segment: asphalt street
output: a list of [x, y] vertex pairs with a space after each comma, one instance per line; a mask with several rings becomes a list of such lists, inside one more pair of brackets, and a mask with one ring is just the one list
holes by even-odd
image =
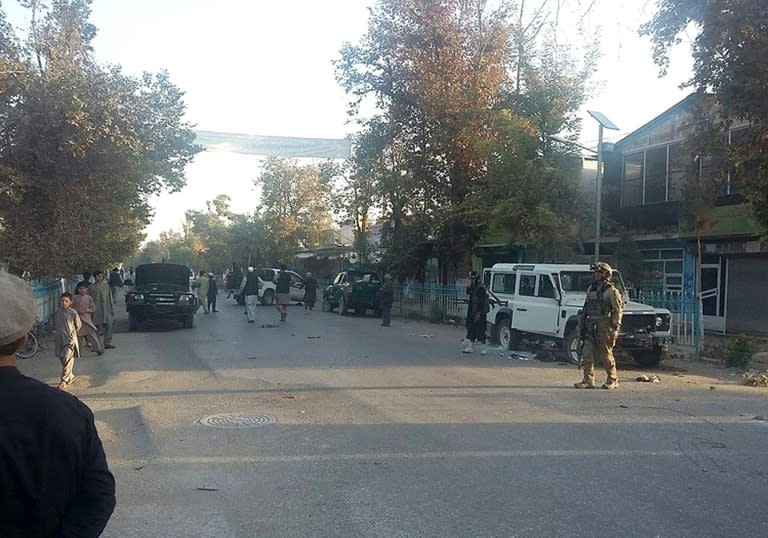
[[[505, 359], [496, 349], [485, 356], [460, 354], [461, 328], [395, 319], [389, 329], [371, 317], [343, 316], [292, 306], [285, 324], [273, 307], [259, 307], [259, 322], [248, 325], [242, 307], [221, 295], [218, 314], [197, 315], [194, 329], [159, 322], [128, 333], [123, 304], [119, 303], [115, 348], [98, 358], [88, 351], [76, 364], [77, 379], [71, 391], [92, 407], [118, 487], [118, 505], [104, 535], [111, 537], [360, 537], [751, 536], [768, 537], [768, 391], [739, 385], [726, 369], [678, 360], [660, 371], [661, 383], [637, 383], [638, 370], [620, 369], [620, 390], [573, 390], [581, 375], [573, 365]], [[22, 372], [55, 384], [59, 365], [49, 349], [19, 364]]]

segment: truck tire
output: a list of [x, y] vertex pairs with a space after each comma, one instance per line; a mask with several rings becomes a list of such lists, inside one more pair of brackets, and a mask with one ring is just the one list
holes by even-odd
[[136, 315], [132, 313], [129, 313], [128, 315], [129, 331], [133, 331], [137, 330], [139, 320], [138, 320]]
[[194, 314], [188, 314], [181, 320], [184, 328], [193, 328], [194, 324]]
[[348, 309], [345, 298], [344, 298], [343, 294], [339, 297], [338, 310], [338, 314], [342, 316], [343, 316], [347, 315], [348, 311]]
[[323, 297], [321, 301], [321, 311], [326, 312], [330, 311], [331, 309], [330, 303], [328, 301], [327, 297]]
[[663, 348], [657, 346], [652, 349], [636, 350], [632, 351], [631, 353], [634, 359], [641, 368], [654, 368], [658, 367], [660, 362], [664, 356], [664, 352]]
[[509, 317], [504, 317], [495, 325], [496, 338], [500, 346], [505, 350], [510, 350], [516, 347], [521, 343], [522, 337], [520, 332], [511, 328], [511, 321]]
[[270, 289], [268, 289], [264, 291], [262, 295], [261, 302], [264, 305], [270, 305], [274, 304], [275, 298], [275, 294], [274, 290]]
[[578, 349], [580, 336], [578, 327], [570, 332], [562, 342], [561, 349], [563, 355], [567, 361], [573, 364], [579, 364], [579, 351]]

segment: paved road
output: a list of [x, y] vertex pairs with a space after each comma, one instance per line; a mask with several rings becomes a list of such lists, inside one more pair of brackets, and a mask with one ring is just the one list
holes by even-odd
[[[578, 391], [569, 387], [580, 376], [574, 367], [553, 363], [511, 361], [494, 352], [484, 357], [459, 354], [460, 328], [397, 320], [386, 330], [373, 318], [348, 317], [291, 307], [287, 323], [279, 325], [275, 308], [261, 307], [259, 323], [247, 324], [242, 308], [221, 298], [220, 313], [198, 316], [191, 331], [163, 323], [115, 335], [116, 348], [99, 359], [90, 353], [76, 365], [78, 379], [72, 391], [92, 407], [118, 483], [118, 507], [104, 535], [112, 537], [224, 537], [279, 536], [361, 537], [642, 536], [768, 536], [768, 421], [767, 391], [737, 385], [727, 371], [683, 362], [686, 372], [661, 371], [661, 384], [635, 383], [636, 371], [622, 370], [620, 391]], [[201, 419], [218, 413], [247, 413], [271, 423], [248, 429], [221, 429], [200, 424]], [[58, 364], [48, 355], [22, 362], [22, 371], [54, 383]], [[127, 327], [122, 312], [117, 329]]]

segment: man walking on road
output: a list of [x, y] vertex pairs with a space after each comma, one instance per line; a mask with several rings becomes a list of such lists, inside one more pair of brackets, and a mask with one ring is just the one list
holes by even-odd
[[382, 314], [382, 327], [389, 327], [391, 322], [391, 312], [394, 296], [394, 292], [391, 273], [386, 273], [384, 277], [384, 282], [380, 290], [380, 304], [379, 304]]
[[89, 291], [94, 301], [96, 310], [93, 315], [93, 321], [99, 329], [99, 335], [103, 337], [102, 349], [115, 349], [112, 343], [114, 311], [114, 304], [112, 298], [111, 289], [104, 279], [104, 273], [100, 270], [94, 272], [95, 282], [91, 286]]
[[26, 334], [34, 323], [36, 312], [35, 299], [24, 281], [6, 273], [0, 273], [0, 295], [5, 303], [0, 315], [0, 445], [0, 537], [97, 537], [102, 533], [115, 507], [115, 480], [109, 470], [103, 448], [96, 429], [92, 412], [74, 396], [21, 374], [16, 367], [15, 353], [26, 344]]
[[208, 275], [203, 271], [198, 272], [198, 290], [197, 294], [198, 300], [198, 307], [203, 307], [203, 313], [207, 315], [209, 312], [208, 293], [210, 280], [209, 281]]
[[487, 351], [485, 346], [486, 338], [487, 315], [489, 303], [488, 294], [482, 281], [479, 275], [475, 270], [470, 273], [470, 284], [467, 288], [466, 291], [469, 296], [468, 303], [468, 310], [466, 324], [467, 328], [466, 345], [462, 353], [473, 353], [473, 344], [477, 342], [482, 344], [481, 355], [485, 355]]
[[256, 316], [256, 307], [258, 299], [259, 282], [259, 278], [253, 266], [249, 266], [246, 274], [244, 278], [243, 287], [241, 292], [245, 300], [246, 309], [246, 313], [248, 317], [248, 323], [254, 323]]
[[285, 264], [280, 264], [280, 271], [275, 281], [276, 287], [276, 298], [277, 308], [280, 313], [280, 321], [283, 322], [287, 319], [288, 306], [290, 301], [290, 288], [291, 278], [288, 272]]
[[583, 380], [573, 385], [577, 388], [595, 388], [594, 365], [596, 359], [604, 364], [607, 375], [607, 381], [602, 385], [602, 389], [615, 389], [619, 386], [613, 349], [619, 333], [623, 315], [623, 300], [620, 291], [611, 283], [612, 269], [607, 263], [600, 262], [592, 266], [594, 273], [594, 280], [587, 292], [587, 297], [579, 319], [581, 333], [583, 340], [582, 354]]

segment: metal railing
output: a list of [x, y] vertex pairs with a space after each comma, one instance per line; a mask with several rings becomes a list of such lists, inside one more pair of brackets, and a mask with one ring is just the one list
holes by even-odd
[[443, 321], [448, 318], [459, 318], [466, 315], [466, 292], [465, 287], [457, 285], [445, 285], [426, 283], [407, 283], [394, 286], [394, 294], [393, 313], [402, 316], [415, 316], [429, 319], [433, 321]]
[[78, 279], [76, 278], [70, 278], [68, 279], [62, 279], [49, 282], [31, 281], [29, 284], [36, 301], [37, 313], [37, 319], [42, 322], [46, 322], [59, 307], [59, 299], [62, 292], [65, 291], [73, 292]]
[[638, 292], [635, 299], [640, 302], [658, 308], [665, 308], [670, 311], [672, 320], [672, 334], [675, 344], [700, 350], [703, 336], [702, 328], [700, 323], [699, 304], [695, 297], [687, 296], [676, 293], [650, 292]]

